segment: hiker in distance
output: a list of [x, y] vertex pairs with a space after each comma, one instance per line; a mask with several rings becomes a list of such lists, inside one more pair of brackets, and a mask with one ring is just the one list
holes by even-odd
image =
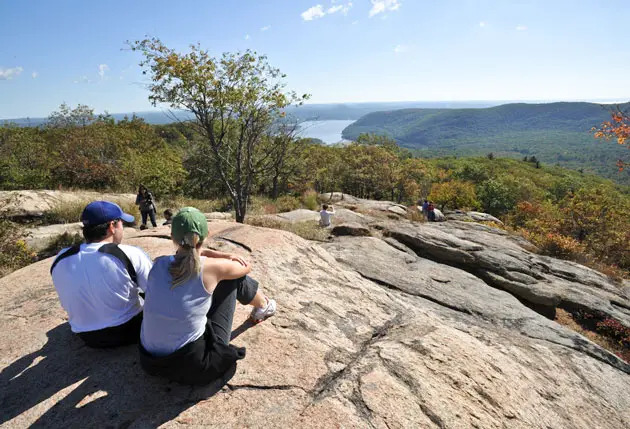
[[319, 225], [322, 227], [330, 227], [331, 225], [331, 218], [335, 213], [334, 208], [331, 204], [330, 206], [323, 204], [322, 209], [319, 213], [320, 213], [320, 218]]
[[258, 288], [258, 282], [246, 275], [251, 271], [250, 265], [238, 256], [201, 248], [208, 233], [207, 221], [203, 213], [191, 206], [180, 210], [171, 221], [171, 237], [177, 247], [176, 254], [157, 258], [149, 276], [141, 333], [140, 352], [140, 362], [145, 371], [152, 375], [157, 375], [185, 384], [225, 384], [234, 373], [237, 361], [245, 357], [245, 350], [229, 344], [237, 299], [241, 304], [253, 306], [250, 318], [253, 322], [260, 322], [273, 315], [277, 309], [275, 301], [266, 297]]
[[147, 279], [152, 266], [151, 258], [138, 247], [121, 244], [123, 237], [123, 222], [134, 222], [134, 217], [124, 212], [117, 204], [106, 201], [96, 201], [87, 205], [82, 212], [81, 218], [85, 243], [61, 250], [54, 261], [51, 268], [52, 280], [62, 306], [68, 315], [70, 327], [88, 346], [98, 348], [121, 346], [138, 342], [142, 318], [143, 301], [139, 293], [146, 290]]
[[140, 227], [141, 231], [142, 230], [146, 229], [147, 217], [149, 217], [151, 221], [153, 227], [157, 227], [156, 218], [156, 207], [154, 201], [153, 195], [145, 186], [141, 184], [138, 191], [135, 204], [138, 205], [139, 209], [141, 213], [142, 223]]

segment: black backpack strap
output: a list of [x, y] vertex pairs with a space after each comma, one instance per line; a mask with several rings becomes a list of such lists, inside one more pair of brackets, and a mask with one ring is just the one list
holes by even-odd
[[98, 251], [102, 253], [110, 254], [120, 260], [124, 264], [129, 275], [132, 281], [137, 285], [137, 275], [134, 267], [127, 255], [120, 248], [116, 243], [109, 243], [100, 247]]
[[63, 253], [58, 256], [54, 261], [50, 269], [51, 276], [53, 270], [58, 263], [62, 260], [70, 256], [74, 255], [78, 253], [80, 249], [80, 244], [78, 244], [71, 247]]

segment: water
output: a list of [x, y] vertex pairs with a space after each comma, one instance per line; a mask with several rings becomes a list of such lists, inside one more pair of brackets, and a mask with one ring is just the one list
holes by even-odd
[[320, 121], [305, 121], [300, 123], [300, 127], [301, 131], [299, 133], [300, 137], [307, 138], [307, 137], [320, 139], [327, 144], [333, 144], [344, 141], [348, 141], [342, 138], [341, 134], [344, 128], [356, 121], [352, 120], [322, 120]]

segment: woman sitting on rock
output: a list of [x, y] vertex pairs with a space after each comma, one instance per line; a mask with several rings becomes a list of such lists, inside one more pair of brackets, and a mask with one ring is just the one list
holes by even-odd
[[191, 206], [180, 210], [172, 220], [171, 237], [177, 247], [176, 254], [157, 258], [149, 275], [144, 306], [144, 316], [141, 331], [140, 358], [142, 367], [150, 374], [163, 376], [171, 380], [187, 384], [201, 384], [216, 383], [218, 387], [226, 383], [234, 373], [237, 361], [245, 356], [245, 349], [229, 345], [236, 302], [254, 306], [250, 317], [253, 322], [260, 322], [274, 314], [276, 309], [276, 302], [265, 297], [258, 288], [258, 283], [247, 275], [251, 269], [248, 263], [238, 256], [200, 248], [209, 231], [204, 214]]

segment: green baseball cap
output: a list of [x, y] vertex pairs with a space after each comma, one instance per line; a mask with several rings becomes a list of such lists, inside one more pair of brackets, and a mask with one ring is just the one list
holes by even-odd
[[180, 242], [188, 232], [193, 232], [200, 236], [201, 241], [206, 238], [208, 234], [208, 229], [207, 220], [204, 214], [194, 207], [184, 207], [172, 218], [171, 234], [174, 239]]

